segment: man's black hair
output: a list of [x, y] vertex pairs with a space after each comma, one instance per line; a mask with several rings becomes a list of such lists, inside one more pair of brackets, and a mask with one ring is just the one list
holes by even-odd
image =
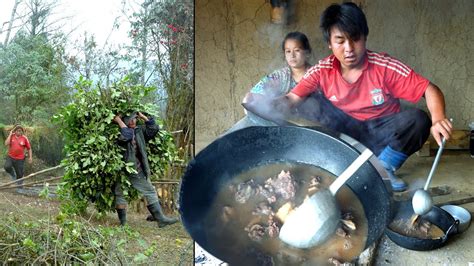
[[320, 27], [322, 31], [324, 39], [328, 44], [330, 41], [330, 31], [333, 26], [337, 27], [340, 30], [348, 35], [349, 38], [355, 41], [359, 40], [362, 37], [367, 37], [369, 32], [367, 21], [365, 15], [361, 9], [355, 4], [351, 2], [347, 2], [342, 4], [333, 4], [328, 7], [323, 12], [320, 19]]
[[285, 44], [288, 39], [290, 39], [298, 41], [302, 46], [302, 48], [310, 53], [311, 53], [311, 47], [309, 43], [309, 41], [306, 35], [303, 33], [296, 31], [295, 32], [291, 32], [286, 35], [282, 43], [282, 47], [283, 53], [285, 50]]

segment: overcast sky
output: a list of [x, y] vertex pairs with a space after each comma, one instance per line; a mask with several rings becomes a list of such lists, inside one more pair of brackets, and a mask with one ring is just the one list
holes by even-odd
[[[128, 42], [127, 33], [129, 30], [129, 24], [125, 17], [121, 11], [122, 0], [58, 0], [59, 4], [58, 9], [55, 10], [56, 17], [71, 17], [71, 19], [66, 21], [65, 27], [62, 31], [66, 33], [77, 27], [69, 39], [72, 42], [79, 39], [82, 43], [82, 37], [86, 31], [90, 34], [94, 34], [99, 47], [102, 47], [105, 41], [111, 32], [114, 21], [118, 16], [121, 27], [112, 34], [109, 39], [109, 43], [119, 43]], [[8, 25], [4, 23], [9, 21], [15, 0], [0, 0], [0, 28], [3, 24], [3, 30], [5, 31]], [[25, 7], [24, 3], [19, 5], [17, 13], [21, 13]], [[4, 42], [5, 33], [0, 36], [0, 42]]]

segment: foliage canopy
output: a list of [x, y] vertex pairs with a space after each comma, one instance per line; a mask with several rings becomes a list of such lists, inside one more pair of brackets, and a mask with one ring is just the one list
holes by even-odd
[[[155, 88], [138, 85], [130, 85], [127, 78], [106, 89], [92, 86], [92, 82], [81, 78], [75, 86], [76, 92], [71, 103], [64, 107], [53, 119], [58, 125], [65, 138], [65, 144], [66, 157], [62, 162], [65, 167], [65, 172], [61, 193], [71, 199], [78, 212], [85, 210], [89, 201], [93, 201], [99, 213], [114, 210], [114, 196], [113, 189], [116, 182], [120, 183], [127, 199], [132, 200], [137, 198], [138, 194], [129, 181], [128, 176], [136, 171], [132, 165], [126, 163], [123, 159], [123, 149], [116, 142], [120, 134], [118, 125], [112, 121], [116, 114], [126, 115], [134, 111], [139, 111], [154, 116], [157, 123], [163, 128], [162, 121], [156, 116], [157, 106], [150, 103], [144, 103], [147, 96]], [[171, 134], [164, 130], [160, 130], [156, 137], [148, 145], [148, 153], [152, 174], [156, 179], [169, 167], [172, 162], [178, 160], [177, 151]]]

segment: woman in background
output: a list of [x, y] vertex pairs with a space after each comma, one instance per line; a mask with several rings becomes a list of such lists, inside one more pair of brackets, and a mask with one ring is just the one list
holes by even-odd
[[[290, 32], [285, 37], [282, 43], [282, 49], [285, 59], [287, 65], [284, 67], [275, 71], [261, 79], [246, 95], [243, 100], [244, 105], [249, 102], [259, 102], [259, 108], [265, 108], [265, 103], [269, 103], [274, 98], [287, 94], [303, 77], [307, 69], [311, 67], [308, 61], [311, 54], [311, 48], [307, 36], [300, 32]], [[245, 111], [247, 115], [235, 124], [228, 132], [251, 126], [269, 126], [276, 125], [275, 123], [260, 117], [250, 112]]]

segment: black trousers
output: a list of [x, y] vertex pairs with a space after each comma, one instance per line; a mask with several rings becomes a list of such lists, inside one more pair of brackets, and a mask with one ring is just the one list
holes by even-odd
[[[7, 155], [4, 168], [7, 173], [13, 178], [19, 179], [23, 177], [24, 171], [24, 159], [20, 160], [18, 160], [14, 159]], [[16, 184], [20, 185], [24, 182], [21, 181]]]
[[430, 135], [431, 120], [427, 113], [419, 109], [414, 108], [399, 112], [399, 113], [365, 121], [358, 120], [348, 115], [336, 107], [322, 95], [313, 95], [312, 100], [317, 101], [318, 105], [312, 113], [310, 118], [306, 116], [306, 118], [315, 120], [322, 125], [335, 131], [343, 133], [359, 141], [372, 151], [377, 156], [382, 152], [385, 147], [389, 146], [394, 150], [409, 156], [420, 149]]

